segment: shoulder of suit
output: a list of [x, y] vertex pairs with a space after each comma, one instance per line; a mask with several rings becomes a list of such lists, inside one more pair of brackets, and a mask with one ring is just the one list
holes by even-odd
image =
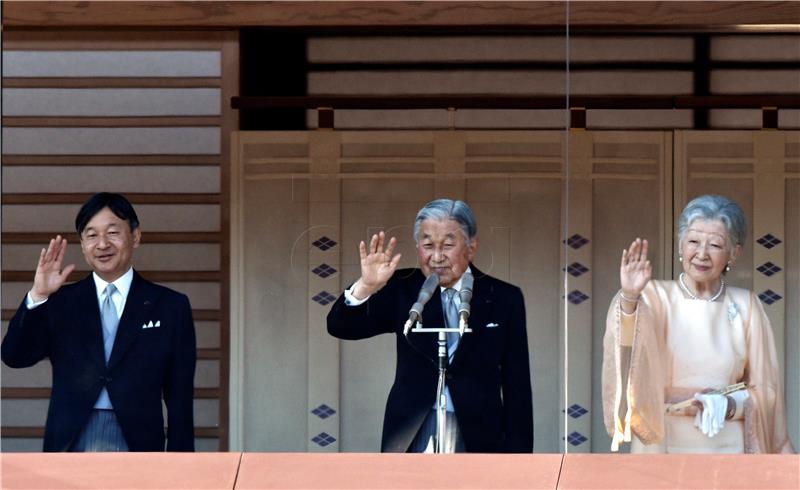
[[136, 278], [137, 277], [141, 286], [149, 291], [150, 293], [169, 298], [174, 298], [187, 297], [185, 294], [165, 286], [148, 280], [144, 278], [137, 274]]
[[474, 286], [483, 288], [487, 285], [492, 288], [496, 292], [510, 292], [516, 290], [521, 292], [521, 288], [515, 285], [510, 283], [486, 274], [475, 277], [476, 285]]

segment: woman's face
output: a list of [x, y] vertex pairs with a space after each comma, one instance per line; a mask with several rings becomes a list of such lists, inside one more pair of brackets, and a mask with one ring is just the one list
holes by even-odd
[[730, 261], [732, 263], [738, 253], [740, 246], [733, 246], [724, 223], [718, 220], [705, 220], [697, 219], [690, 224], [681, 243], [681, 250], [683, 270], [696, 287], [715, 286], [723, 271]]

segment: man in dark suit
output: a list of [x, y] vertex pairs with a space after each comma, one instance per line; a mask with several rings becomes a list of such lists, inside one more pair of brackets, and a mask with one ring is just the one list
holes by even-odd
[[52, 390], [44, 437], [44, 451], [164, 451], [165, 443], [162, 396], [167, 408], [166, 449], [170, 451], [193, 451], [193, 382], [196, 358], [195, 334], [190, 304], [186, 296], [143, 279], [132, 269], [132, 257], [141, 240], [138, 218], [131, 204], [120, 194], [100, 193], [91, 197], [80, 209], [75, 221], [83, 254], [93, 273], [73, 284], [63, 285], [75, 265], [61, 267], [68, 241], [58, 235], [40, 255], [33, 286], [12, 319], [2, 345], [2, 361], [12, 368], [29, 367], [48, 357], [52, 367]]
[[446, 452], [533, 452], [532, 400], [524, 302], [519, 288], [482, 273], [471, 262], [477, 250], [476, 226], [474, 217], [466, 202], [440, 199], [427, 204], [417, 214], [414, 231], [419, 269], [396, 270], [401, 255], [392, 255], [397, 241], [392, 237], [384, 251], [385, 237], [383, 232], [372, 237], [368, 250], [364, 242], [360, 242], [361, 277], [336, 301], [328, 315], [328, 332], [338, 338], [352, 340], [388, 333], [396, 334], [397, 361], [396, 376], [387, 401], [383, 427], [382, 452], [431, 452], [436, 426], [435, 406], [438, 376], [437, 335], [412, 333], [406, 338], [403, 333], [404, 323], [426, 277], [436, 272], [439, 284], [422, 314], [423, 327], [441, 327], [451, 322], [445, 313], [458, 298], [464, 274], [470, 272], [474, 277], [469, 326], [473, 331], [454, 341], [448, 341], [449, 365], [446, 372], [447, 432], [443, 445]]

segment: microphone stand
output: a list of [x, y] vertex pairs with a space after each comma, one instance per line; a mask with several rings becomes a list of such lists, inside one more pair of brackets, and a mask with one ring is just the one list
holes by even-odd
[[472, 330], [464, 325], [454, 328], [424, 328], [417, 321], [415, 327], [409, 331], [413, 333], [438, 333], [438, 367], [439, 373], [437, 386], [436, 403], [437, 408], [436, 419], [437, 424], [435, 442], [434, 453], [441, 454], [445, 452], [446, 419], [447, 401], [445, 394], [445, 387], [446, 371], [448, 364], [448, 356], [447, 333], [473, 332]]

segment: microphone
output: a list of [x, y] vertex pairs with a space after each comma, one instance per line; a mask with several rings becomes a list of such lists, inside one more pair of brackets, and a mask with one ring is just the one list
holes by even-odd
[[409, 316], [404, 326], [403, 334], [407, 336], [411, 328], [421, 317], [424, 306], [431, 297], [439, 282], [439, 276], [435, 273], [433, 273], [427, 277], [420, 290], [418, 296], [417, 301], [414, 303], [409, 311]]
[[474, 276], [470, 273], [463, 274], [461, 288], [459, 292], [460, 304], [458, 309], [459, 317], [459, 333], [461, 337], [464, 334], [466, 329], [471, 310], [470, 302], [472, 297], [474, 280]]

